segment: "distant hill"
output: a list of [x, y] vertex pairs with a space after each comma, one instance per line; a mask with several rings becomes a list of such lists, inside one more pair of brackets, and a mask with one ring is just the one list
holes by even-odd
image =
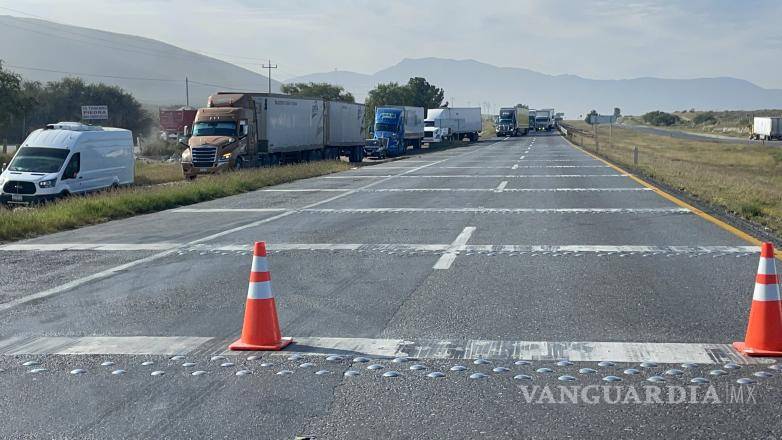
[[[573, 75], [548, 75], [526, 69], [499, 67], [471, 60], [456, 60], [436, 58], [403, 59], [397, 64], [371, 75], [342, 71], [318, 73], [290, 79], [286, 82], [311, 81], [324, 81], [341, 85], [361, 99], [378, 83], [391, 81], [404, 82], [411, 76], [424, 76], [431, 82], [445, 89], [447, 99], [453, 98], [457, 106], [479, 106], [489, 102], [495, 106], [508, 106], [521, 103], [540, 108], [552, 107], [566, 113], [567, 118], [576, 118], [592, 109], [611, 114], [614, 107], [621, 107], [623, 114], [639, 114], [654, 110], [672, 111], [693, 108], [703, 110], [782, 108], [782, 90], [763, 89], [747, 81], [733, 78], [706, 78], [679, 80], [675, 79], [643, 78], [620, 80], [592, 80]], [[579, 67], [573, 64], [574, 71]]]
[[[190, 104], [197, 106], [205, 103], [208, 96], [215, 91], [230, 91], [229, 87], [249, 91], [266, 92], [268, 87], [267, 77], [229, 63], [179, 48], [153, 39], [58, 24], [42, 20], [4, 16], [0, 16], [0, 56], [6, 68], [19, 73], [29, 80], [45, 81], [56, 80], [68, 75], [60, 72], [70, 72], [100, 74], [114, 77], [80, 75], [88, 82], [100, 82], [120, 86], [145, 104], [162, 105], [185, 103], [185, 76], [190, 80]], [[280, 82], [272, 81], [272, 91], [279, 91]], [[20, 69], [11, 66], [33, 67], [41, 70]]]

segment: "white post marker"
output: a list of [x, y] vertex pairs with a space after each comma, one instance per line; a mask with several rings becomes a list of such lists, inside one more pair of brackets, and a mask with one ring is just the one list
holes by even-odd
[[456, 258], [458, 252], [462, 247], [466, 245], [472, 234], [475, 231], [476, 227], [469, 226], [464, 228], [464, 229], [451, 244], [443, 255], [441, 256], [433, 267], [436, 270], [446, 270], [450, 268]]

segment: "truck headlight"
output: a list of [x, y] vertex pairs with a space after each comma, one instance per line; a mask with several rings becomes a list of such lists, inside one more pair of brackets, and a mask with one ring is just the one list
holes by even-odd
[[55, 186], [57, 181], [56, 177], [55, 179], [38, 181], [38, 184], [40, 188], [51, 188]]
[[228, 162], [230, 159], [231, 155], [230, 151], [229, 153], [223, 153], [219, 160], [221, 162]]
[[192, 153], [190, 148], [186, 148], [182, 153], [181, 158], [181, 162], [191, 162], [192, 160]]

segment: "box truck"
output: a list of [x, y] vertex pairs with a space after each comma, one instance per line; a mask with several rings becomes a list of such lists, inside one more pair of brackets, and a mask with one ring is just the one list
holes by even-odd
[[74, 194], [80, 194], [134, 183], [135, 166], [132, 131], [117, 128], [90, 126], [74, 122], [60, 122], [32, 132], [20, 146], [7, 168], [0, 175], [0, 201], [7, 204], [29, 204]]
[[554, 128], [554, 109], [537, 109], [535, 112], [535, 125], [537, 130], [549, 131]]
[[207, 107], [198, 110], [181, 161], [183, 172], [186, 178], [191, 179], [200, 174], [210, 174], [229, 169], [240, 169], [245, 167], [268, 166], [282, 163], [326, 159], [336, 159], [341, 155], [348, 155], [352, 162], [361, 161], [366, 135], [364, 125], [364, 104], [333, 102], [322, 99], [263, 93], [225, 93], [221, 92], [209, 97]]
[[425, 130], [425, 134], [423, 142], [432, 144], [467, 138], [472, 142], [477, 141], [482, 127], [481, 109], [479, 107], [469, 108], [445, 108], [428, 109], [426, 119], [424, 120]]
[[191, 127], [196, 115], [197, 109], [191, 107], [165, 108], [160, 107], [159, 110], [159, 120], [162, 133], [161, 138], [178, 140], [178, 136], [184, 133], [184, 127]]
[[373, 135], [374, 142], [368, 142], [365, 148], [366, 154], [373, 157], [399, 156], [405, 153], [409, 145], [417, 149], [421, 147], [424, 136], [424, 108], [420, 107], [400, 106], [384, 106], [376, 108]]
[[782, 117], [754, 117], [753, 124], [753, 128], [751, 138], [758, 140], [782, 140]]
[[495, 128], [497, 136], [515, 136], [526, 135], [529, 130], [529, 110], [526, 106], [518, 105], [515, 107], [505, 107], [500, 109], [499, 118]]

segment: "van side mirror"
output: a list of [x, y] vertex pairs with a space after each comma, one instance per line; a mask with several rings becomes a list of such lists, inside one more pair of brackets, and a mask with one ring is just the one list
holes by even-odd
[[190, 136], [190, 127], [188, 126], [184, 126], [183, 129], [183, 134], [186, 138]]

